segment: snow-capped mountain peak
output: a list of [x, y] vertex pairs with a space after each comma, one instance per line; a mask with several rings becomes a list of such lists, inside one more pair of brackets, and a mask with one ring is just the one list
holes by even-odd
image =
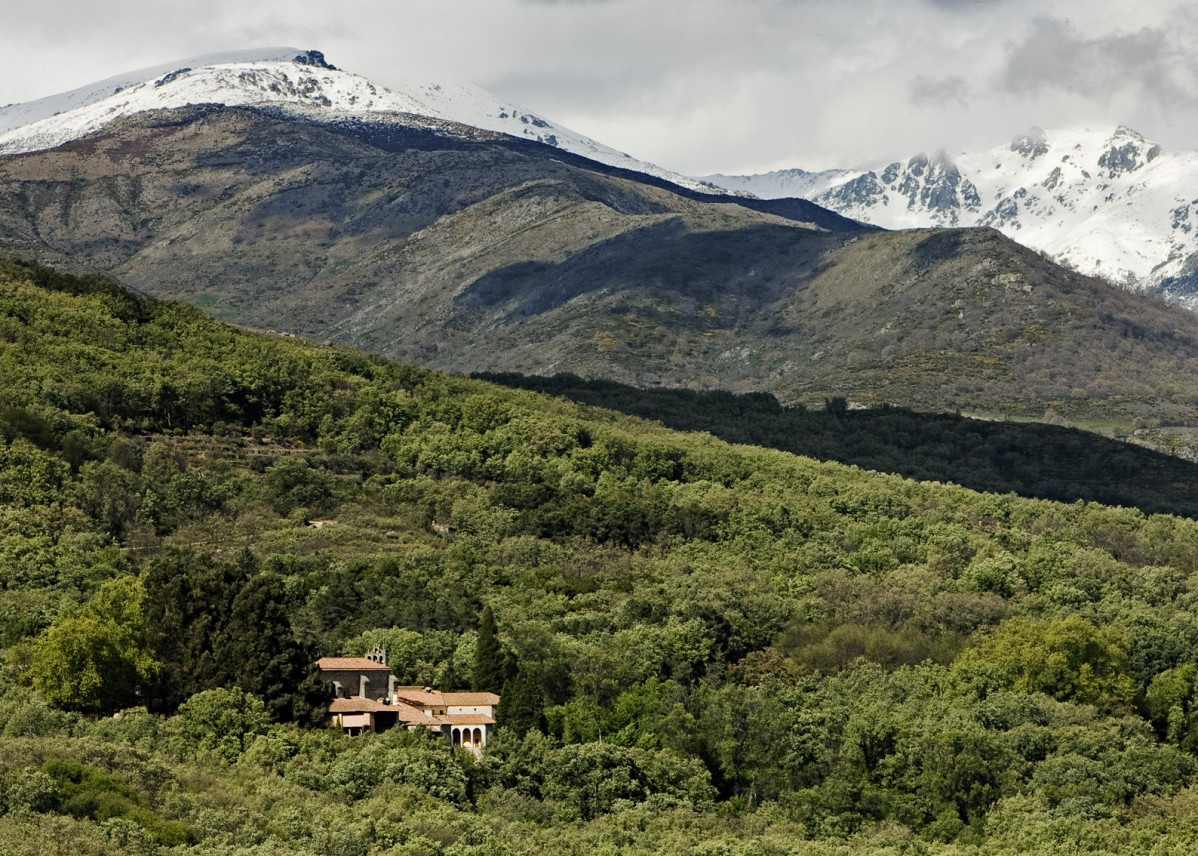
[[[1010, 143], [979, 151], [907, 158], [878, 169], [822, 173], [831, 179], [808, 198], [842, 214], [887, 228], [988, 225], [1081, 271], [1132, 287], [1158, 290], [1193, 306], [1198, 303], [1198, 152], [1169, 153], [1128, 126], [1112, 129], [1070, 128], [1049, 132], [1037, 127], [1016, 136]], [[710, 177], [728, 188], [768, 197], [775, 195], [782, 172], [760, 176]]]
[[234, 106], [276, 106], [314, 115], [357, 113], [401, 113], [444, 119], [439, 111], [407, 95], [377, 87], [364, 78], [332, 67], [318, 51], [298, 51], [292, 48], [277, 48], [251, 53], [219, 54], [134, 72], [56, 96], [0, 110], [0, 154], [51, 148], [84, 136], [122, 117], [149, 110], [173, 108], [202, 103], [219, 103]]
[[68, 92], [0, 109], [0, 155], [50, 148], [80, 138], [119, 118], [152, 109], [168, 109], [203, 103], [277, 108], [320, 121], [356, 116], [382, 121], [412, 121], [413, 116], [452, 122], [541, 142], [613, 166], [650, 174], [696, 189], [723, 192], [717, 188], [636, 159], [601, 144], [474, 85], [448, 82], [409, 82], [391, 89], [329, 64], [320, 52], [285, 47], [207, 55], [123, 74]]
[[92, 83], [77, 89], [27, 102], [0, 107], [0, 134], [103, 100], [128, 88], [160, 77], [183, 67], [193, 68], [228, 63], [289, 60], [302, 52], [287, 46], [243, 51], [231, 51], [195, 57], [187, 60], [139, 69]]
[[1042, 128], [1034, 127], [1026, 133], [1017, 135], [1010, 144], [1011, 151], [1030, 161], [1048, 152], [1047, 134]]

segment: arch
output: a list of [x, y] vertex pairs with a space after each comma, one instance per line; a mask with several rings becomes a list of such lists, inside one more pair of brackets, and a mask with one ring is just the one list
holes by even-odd
[[482, 733], [480, 728], [473, 729], [472, 742], [475, 747], [482, 747]]
[[458, 728], [454, 727], [452, 730], [452, 745], [457, 746], [461, 745], [462, 739], [462, 731]]

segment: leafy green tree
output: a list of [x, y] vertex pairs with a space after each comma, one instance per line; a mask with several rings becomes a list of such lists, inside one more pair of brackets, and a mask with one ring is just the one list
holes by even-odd
[[958, 675], [981, 674], [991, 670], [1017, 692], [1042, 692], [1058, 699], [1082, 703], [1129, 704], [1135, 694], [1135, 686], [1130, 674], [1127, 638], [1112, 627], [1097, 627], [1077, 615], [1045, 622], [1019, 618], [1004, 621], [990, 633], [979, 638], [975, 647], [964, 652], [953, 665]]
[[425, 733], [412, 733], [396, 729], [387, 733], [382, 740], [385, 746], [379, 759], [382, 777], [395, 783], [414, 785], [421, 791], [452, 804], [466, 805], [468, 777], [462, 766], [464, 759], [455, 756], [441, 739]]
[[1015, 778], [1012, 773], [1013, 759], [994, 735], [975, 725], [947, 724], [939, 728], [933, 726], [916, 740], [919, 762], [918, 781], [914, 789], [930, 800], [938, 817], [943, 817], [945, 807], [950, 807], [962, 824], [979, 822], [995, 801], [1014, 790]]
[[120, 538], [136, 517], [143, 492], [142, 481], [137, 475], [110, 463], [93, 461], [84, 464], [81, 470], [78, 490], [80, 507], [116, 538]]
[[1198, 747], [1198, 668], [1194, 663], [1185, 663], [1177, 667], [1162, 672], [1154, 677], [1146, 691], [1143, 705], [1145, 713], [1156, 729], [1159, 736], [1173, 743], [1179, 743], [1191, 750]]
[[131, 577], [120, 577], [105, 584], [87, 604], [62, 616], [36, 640], [29, 670], [34, 687], [50, 702], [66, 709], [109, 713], [137, 704], [158, 671], [158, 663], [146, 647], [142, 609], [145, 593], [140, 581]]
[[521, 738], [531, 730], [545, 731], [547, 726], [544, 711], [544, 704], [540, 678], [529, 669], [519, 669], [515, 678], [508, 681], [504, 684], [499, 707], [497, 711], [497, 721], [506, 729], [510, 729]]
[[0, 442], [0, 503], [17, 505], [34, 506], [47, 505], [61, 499], [62, 490], [67, 482], [69, 469], [61, 460], [41, 450], [25, 439], [18, 437], [10, 443]]
[[262, 485], [276, 513], [284, 517], [296, 508], [306, 508], [310, 510], [320, 510], [332, 495], [332, 480], [323, 469], [315, 468], [303, 457], [289, 456], [274, 464], [267, 472]]
[[652, 794], [665, 794], [697, 805], [715, 799], [717, 793], [711, 783], [710, 773], [700, 759], [670, 750], [647, 750], [632, 748], [629, 753], [639, 769], [647, 791]]
[[645, 797], [646, 792], [642, 774], [628, 749], [604, 743], [586, 743], [565, 746], [552, 753], [544, 787], [545, 795], [572, 804], [582, 819], [589, 820], [611, 809], [616, 800], [623, 799], [638, 801]]
[[174, 550], [156, 557], [144, 572], [146, 633], [148, 645], [162, 666], [149, 701], [153, 709], [171, 712], [186, 698], [198, 691], [232, 683], [234, 676], [224, 654], [226, 631], [235, 599], [255, 569], [254, 562], [226, 563], [189, 550]]
[[266, 733], [270, 718], [261, 699], [238, 688], [216, 688], [197, 693], [180, 706], [177, 716], [172, 720], [177, 736], [177, 748], [184, 756], [198, 751], [213, 752], [227, 761], [236, 760], [254, 741], [257, 736]]

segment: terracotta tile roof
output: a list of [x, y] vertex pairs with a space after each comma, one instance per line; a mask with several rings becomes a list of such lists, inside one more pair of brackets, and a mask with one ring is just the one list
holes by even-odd
[[439, 728], [441, 724], [438, 719], [427, 714], [416, 708], [401, 704], [388, 706], [388, 710], [393, 711], [397, 716], [397, 720], [409, 724], [421, 724], [433, 728]]
[[376, 662], [364, 657], [325, 657], [317, 660], [317, 667], [323, 671], [380, 671], [391, 672], [390, 667]]
[[465, 725], [469, 726], [482, 725], [491, 725], [495, 724], [495, 720], [488, 716], [481, 714], [455, 714], [439, 718], [444, 720], [448, 725]]
[[443, 694], [438, 691], [425, 692], [424, 688], [404, 687], [397, 687], [395, 691], [396, 698], [407, 703], [419, 706], [444, 706]]
[[442, 693], [445, 705], [460, 706], [494, 706], [499, 704], [500, 696], [487, 692], [478, 693]]
[[395, 711], [395, 707], [370, 699], [358, 697], [351, 698], [339, 698], [332, 700], [329, 706], [329, 713], [353, 713], [364, 712]]
[[[367, 716], [380, 713], [393, 713], [397, 722], [410, 726], [422, 726], [433, 731], [440, 731], [445, 723], [415, 708], [404, 705], [389, 705], [373, 700], [357, 697], [335, 699], [330, 703], [329, 710], [330, 714], [339, 714], [345, 716]], [[364, 724], [355, 722], [354, 726]]]

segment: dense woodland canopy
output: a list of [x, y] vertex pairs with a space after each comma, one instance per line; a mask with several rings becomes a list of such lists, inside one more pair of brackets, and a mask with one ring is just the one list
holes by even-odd
[[[1198, 522], [1081, 502], [1064, 504], [917, 481], [726, 442], [567, 401], [218, 325], [191, 308], [137, 297], [108, 282], [6, 263], [0, 269], [0, 404], [0, 853], [392, 854], [615, 853], [1192, 853], [1198, 845], [1198, 616]], [[353, 739], [317, 727], [323, 693], [310, 665], [319, 654], [357, 654], [382, 643], [400, 680], [456, 688], [502, 680], [501, 728], [480, 760], [426, 736], [396, 732]]]
[[1083, 500], [1192, 517], [1198, 515], [1198, 463], [1085, 431], [1043, 423], [981, 420], [951, 414], [922, 412], [890, 405], [871, 408], [850, 408], [844, 397], [827, 398], [822, 409], [782, 405], [769, 393], [737, 394], [720, 390], [702, 391], [674, 388], [641, 389], [607, 380], [587, 379], [566, 373], [550, 376], [481, 373], [474, 376], [512, 387], [534, 390], [659, 421], [669, 427], [686, 431], [706, 431], [731, 442], [748, 443], [923, 480], [948, 481], [978, 490], [1065, 501]]

